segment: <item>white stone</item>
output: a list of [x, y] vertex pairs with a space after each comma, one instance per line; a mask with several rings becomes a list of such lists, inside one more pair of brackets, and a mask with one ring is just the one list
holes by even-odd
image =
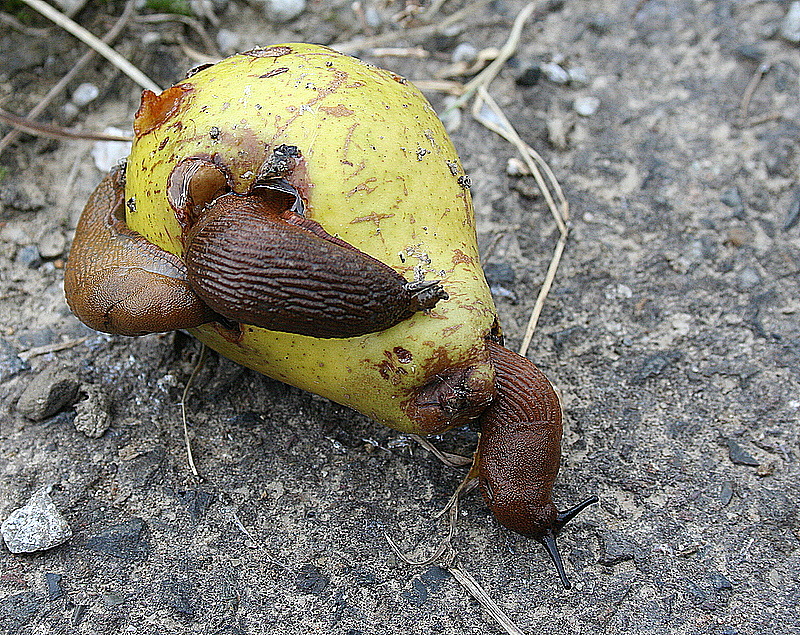
[[[123, 159], [129, 155], [131, 150], [131, 142], [115, 141], [98, 141], [95, 142], [91, 153], [96, 166], [101, 172], [105, 173], [109, 171]], [[113, 127], [106, 127], [103, 132], [109, 135], [124, 136], [130, 132]]]
[[11, 513], [0, 527], [0, 531], [7, 547], [12, 553], [27, 553], [49, 549], [64, 543], [72, 536], [72, 531], [67, 522], [58, 510], [49, 495], [49, 486], [38, 489], [25, 505]]
[[579, 115], [588, 117], [594, 114], [598, 109], [600, 105], [600, 101], [597, 97], [591, 96], [582, 96], [576, 98], [573, 104], [574, 109]]
[[71, 100], [73, 104], [80, 108], [86, 105], [98, 97], [100, 92], [98, 87], [92, 83], [84, 82], [79, 85], [72, 94]]

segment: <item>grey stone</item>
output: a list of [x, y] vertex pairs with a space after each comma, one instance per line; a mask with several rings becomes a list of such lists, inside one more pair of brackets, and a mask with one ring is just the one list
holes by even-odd
[[37, 243], [38, 250], [43, 258], [48, 259], [59, 257], [64, 253], [66, 245], [66, 239], [62, 230], [57, 227], [51, 227], [43, 232]]
[[74, 424], [76, 430], [91, 438], [99, 438], [107, 431], [111, 424], [111, 417], [108, 397], [102, 386], [95, 384], [82, 384], [79, 391], [86, 397], [77, 403], [75, 407], [76, 413]]
[[217, 32], [216, 39], [217, 45], [221, 52], [227, 54], [232, 53], [238, 49], [241, 43], [241, 38], [237, 32], [222, 28]]
[[547, 79], [556, 84], [565, 84], [569, 82], [569, 74], [563, 67], [558, 64], [552, 62], [543, 64], [540, 67], [541, 71]]
[[297, 572], [296, 582], [295, 586], [300, 591], [317, 595], [321, 593], [328, 585], [330, 580], [326, 575], [322, 574], [320, 570], [314, 565], [310, 563], [301, 567]]
[[593, 115], [598, 109], [600, 105], [600, 101], [599, 98], [592, 96], [580, 96], [575, 99], [573, 105], [574, 110], [580, 115], [586, 117]]
[[49, 495], [49, 487], [43, 487], [36, 492], [23, 507], [17, 509], [0, 525], [0, 531], [9, 550], [13, 553], [25, 553], [49, 549], [64, 543], [72, 536], [72, 531], [67, 522], [58, 510]]
[[125, 561], [137, 561], [146, 560], [149, 555], [150, 547], [144, 535], [146, 526], [145, 522], [139, 518], [134, 518], [129, 521], [107, 528], [87, 541], [86, 546], [90, 550], [105, 554]]
[[452, 54], [452, 60], [454, 63], [463, 62], [470, 63], [474, 62], [478, 54], [478, 50], [473, 44], [466, 42], [462, 42], [455, 47]]
[[262, 4], [267, 18], [272, 21], [280, 23], [290, 22], [299, 16], [306, 9], [306, 0], [259, 0], [258, 4]]
[[33, 421], [41, 421], [72, 405], [77, 397], [79, 385], [77, 378], [69, 371], [60, 367], [54, 363], [47, 367], [30, 382], [20, 397], [17, 404], [17, 410]]
[[41, 264], [42, 260], [39, 248], [35, 245], [26, 245], [19, 248], [15, 257], [15, 262], [25, 267], [32, 268], [36, 268]]
[[800, 43], [800, 1], [793, 1], [790, 5], [786, 15], [781, 23], [780, 32], [781, 36], [788, 41], [796, 44]]
[[7, 381], [27, 368], [27, 363], [19, 357], [15, 348], [6, 341], [0, 338], [0, 383]]
[[729, 452], [729, 458], [734, 464], [751, 466], [755, 467], [759, 465], [759, 462], [748, 452], [741, 447], [737, 442], [732, 439], [726, 439]]
[[45, 578], [48, 594], [48, 598], [50, 601], [58, 599], [64, 596], [64, 592], [61, 586], [62, 574], [45, 572]]
[[100, 92], [99, 88], [94, 84], [87, 82], [82, 82], [75, 90], [72, 94], [71, 99], [72, 103], [80, 108], [87, 105], [99, 96]]
[[606, 566], [612, 566], [628, 560], [633, 560], [637, 554], [638, 548], [636, 544], [628, 538], [613, 532], [607, 532], [602, 535], [600, 542], [600, 554], [597, 562]]

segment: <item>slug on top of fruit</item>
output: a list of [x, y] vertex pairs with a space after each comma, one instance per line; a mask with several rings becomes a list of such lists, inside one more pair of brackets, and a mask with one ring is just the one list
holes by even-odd
[[454, 148], [432, 108], [418, 90], [401, 77], [320, 46], [294, 43], [250, 50], [198, 71], [159, 95], [145, 91], [134, 124], [135, 138], [128, 164], [107, 176], [91, 197], [79, 223], [65, 273], [65, 294], [75, 315], [95, 329], [129, 336], [184, 328], [223, 355], [267, 375], [334, 400], [404, 433], [432, 434], [475, 421], [482, 431], [473, 467], [488, 505], [502, 525], [545, 544], [566, 587], [568, 583], [554, 539], [564, 525], [595, 498], [559, 513], [551, 499], [560, 460], [561, 406], [549, 380], [528, 360], [504, 348], [494, 305], [480, 265], [469, 183]]

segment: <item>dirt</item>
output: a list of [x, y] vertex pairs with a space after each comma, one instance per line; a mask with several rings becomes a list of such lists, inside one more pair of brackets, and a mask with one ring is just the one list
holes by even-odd
[[[798, 223], [799, 49], [776, 34], [790, 3], [774, 1], [565, 0], [526, 27], [517, 53], [488, 88], [523, 138], [544, 154], [571, 202], [571, 238], [528, 354], [561, 389], [565, 414], [564, 453], [555, 497], [561, 509], [595, 493], [601, 499], [567, 528], [559, 540], [574, 589], [562, 590], [541, 546], [498, 527], [478, 496], [466, 497], [454, 541], [460, 566], [472, 574], [525, 633], [791, 633], [800, 621], [799, 438], [800, 378], [800, 227]], [[211, 354], [191, 391], [188, 413], [199, 480], [187, 465], [178, 404], [200, 346], [182, 333], [131, 338], [95, 334], [72, 317], [62, 295], [63, 264], [80, 209], [102, 176], [90, 157], [91, 141], [38, 139], [26, 135], [2, 153], [0, 192], [0, 521], [45, 485], [74, 533], [66, 545], [20, 556], [0, 548], [0, 633], [343, 633], [494, 633], [500, 629], [443, 567], [407, 567], [392, 554], [385, 535], [419, 558], [432, 551], [445, 529], [435, 518], [463, 476], [406, 438], [332, 402], [273, 381]], [[557, 237], [554, 223], [530, 176], [507, 176], [506, 165], [516, 150], [465, 113], [453, 137], [471, 180], [479, 232], [508, 345], [518, 347]], [[0, 101], [4, 110], [26, 113], [86, 49], [72, 37], [15, 4], [3, 8], [47, 34], [37, 37], [3, 26]], [[218, 27], [199, 17], [213, 40], [220, 27], [239, 34], [238, 49], [302, 39], [334, 45], [368, 34], [348, 2], [309, 2], [305, 13], [286, 25], [271, 24], [249, 5], [216, 1]], [[500, 48], [523, 1], [501, 0], [475, 9], [444, 35], [398, 35], [390, 46], [423, 46], [427, 58], [360, 55], [411, 80], [433, 79], [447, 65], [457, 44]], [[183, 24], [132, 21], [115, 47], [158, 83], [167, 86], [195, 64], [179, 45], [204, 48], [196, 32]], [[19, 413], [16, 403], [30, 382], [52, 364], [74, 375], [90, 405], [94, 439], [76, 430], [74, 406], [36, 422]], [[101, 94], [76, 114], [82, 129], [129, 128], [141, 90], [103, 61], [95, 61], [69, 85], [92, 81]], [[104, 34], [122, 10], [122, 2], [90, 3], [75, 19], [95, 33]], [[566, 69], [585, 68], [586, 82], [553, 83], [534, 69], [555, 59]], [[459, 429], [434, 440], [443, 449], [468, 455], [477, 440], [474, 430]], [[361, 2], [381, 17], [380, 33], [400, 28], [389, 20], [406, 2]], [[40, 120], [71, 126], [61, 96]], [[581, 96], [600, 99], [596, 113], [580, 117], [573, 104]], [[68, 348], [28, 357], [24, 351], [65, 342]], [[469, 3], [446, 1], [436, 21]], [[431, 92], [431, 102], [442, 111], [443, 94]]]

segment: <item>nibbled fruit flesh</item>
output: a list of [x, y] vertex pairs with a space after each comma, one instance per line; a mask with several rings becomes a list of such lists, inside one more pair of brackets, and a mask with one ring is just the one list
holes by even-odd
[[169, 174], [183, 160], [194, 157], [210, 159], [228, 171], [234, 191], [244, 193], [250, 188], [260, 167], [280, 145], [295, 146], [301, 157], [295, 170], [285, 177], [303, 198], [306, 216], [320, 223], [324, 229], [395, 269], [409, 281], [422, 271], [426, 280], [440, 279], [449, 299], [382, 332], [344, 339], [323, 339], [270, 331], [243, 324], [239, 333], [216, 323], [192, 329], [192, 334], [227, 357], [267, 375], [334, 400], [401, 431], [430, 434], [464, 422], [462, 415], [426, 417], [426, 384], [433, 393], [437, 381], [452, 376], [455, 393], [467, 389], [486, 393], [486, 404], [494, 392], [494, 373], [485, 342], [497, 330], [495, 309], [481, 267], [477, 248], [472, 204], [462, 165], [436, 114], [419, 91], [403, 78], [322, 46], [289, 43], [236, 55], [197, 73], [158, 96], [146, 92], [135, 122], [136, 136], [126, 171], [127, 225], [169, 252], [183, 256], [182, 228], [167, 196]]

